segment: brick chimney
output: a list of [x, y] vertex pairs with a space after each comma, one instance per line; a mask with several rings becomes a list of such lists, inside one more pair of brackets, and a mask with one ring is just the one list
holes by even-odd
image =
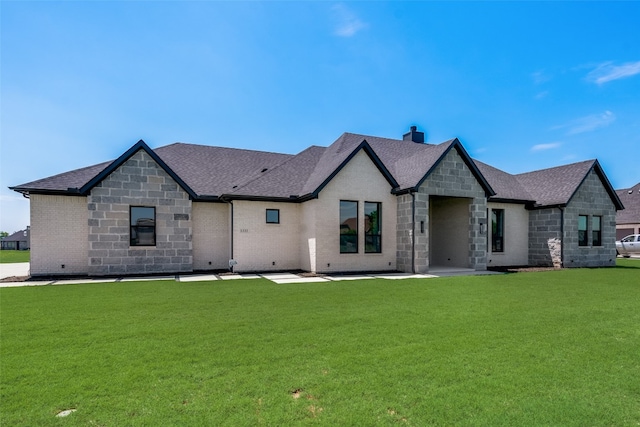
[[425, 136], [424, 132], [418, 132], [416, 126], [411, 126], [409, 132], [403, 135], [403, 140], [407, 141], [411, 141], [417, 143], [424, 143], [425, 141]]

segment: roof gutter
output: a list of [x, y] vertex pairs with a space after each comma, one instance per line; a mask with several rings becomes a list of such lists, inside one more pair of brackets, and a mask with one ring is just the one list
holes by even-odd
[[566, 207], [568, 203], [556, 203], [558, 204], [544, 205], [533, 205], [527, 208], [530, 210], [549, 209], [557, 208], [561, 209]]

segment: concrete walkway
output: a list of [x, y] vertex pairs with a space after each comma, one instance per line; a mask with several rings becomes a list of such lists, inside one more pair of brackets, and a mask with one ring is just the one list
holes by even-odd
[[22, 277], [29, 276], [29, 262], [22, 263], [0, 263], [0, 279], [4, 279], [8, 277]]
[[[180, 282], [187, 282], [248, 279], [264, 278], [278, 284], [301, 283], [312, 283], [374, 279], [398, 280], [412, 278], [426, 279], [446, 276], [461, 275], [496, 274], [500, 273], [485, 271], [477, 271], [469, 269], [439, 269], [431, 274], [394, 273], [372, 274], [364, 274], [352, 275], [348, 274], [311, 276], [298, 274], [288, 273], [240, 274], [231, 273], [219, 274], [197, 274], [141, 277], [109, 278], [92, 278], [49, 280], [33, 280], [18, 282], [8, 282], [0, 283], [0, 287], [14, 287], [95, 283], [104, 283], [163, 280], [174, 280]], [[1, 278], [12, 277], [23, 277], [29, 275], [29, 263], [17, 263], [15, 264], [0, 264]]]

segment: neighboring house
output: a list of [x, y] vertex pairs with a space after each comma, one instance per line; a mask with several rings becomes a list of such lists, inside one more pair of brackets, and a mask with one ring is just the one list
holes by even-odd
[[616, 222], [616, 236], [618, 240], [632, 234], [640, 234], [640, 182], [634, 186], [628, 189], [616, 190], [617, 195], [624, 205], [625, 209], [617, 213]]
[[11, 188], [30, 197], [32, 239], [31, 275], [75, 274], [110, 275], [187, 272], [226, 269], [233, 265], [236, 272], [290, 270], [317, 272], [396, 271], [425, 273], [436, 267], [485, 269], [489, 266], [533, 265], [606, 266], [615, 265], [615, 212], [623, 207], [597, 160], [593, 160], [514, 176], [472, 159], [457, 138], [438, 144], [424, 143], [424, 134], [414, 127], [400, 140], [345, 133], [328, 147], [312, 146], [295, 155], [177, 143], [152, 150], [141, 140], [115, 160], [57, 175]]
[[0, 240], [0, 249], [5, 250], [26, 250], [30, 249], [30, 228], [29, 226], [24, 230], [18, 231]]

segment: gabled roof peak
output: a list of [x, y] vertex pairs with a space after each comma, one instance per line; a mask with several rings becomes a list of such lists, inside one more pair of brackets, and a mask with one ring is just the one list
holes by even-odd
[[111, 163], [99, 173], [83, 185], [78, 191], [81, 195], [87, 195], [92, 189], [113, 172], [122, 165], [134, 155], [141, 150], [145, 152], [187, 192], [191, 198], [195, 198], [196, 196], [195, 192], [148, 146], [141, 138], [140, 140], [119, 157]]

